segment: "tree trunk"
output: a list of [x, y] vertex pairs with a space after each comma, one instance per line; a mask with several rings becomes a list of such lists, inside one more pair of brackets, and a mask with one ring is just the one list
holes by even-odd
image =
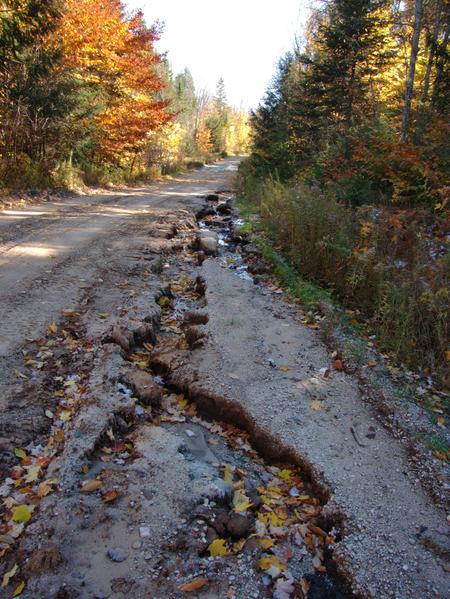
[[421, 104], [423, 104], [427, 101], [432, 67], [436, 51], [436, 47], [438, 38], [443, 2], [443, 0], [437, 0], [435, 16], [432, 34], [430, 42], [430, 48], [423, 88], [422, 93], [421, 100]]
[[417, 58], [419, 47], [419, 42], [422, 22], [423, 4], [422, 0], [415, 0], [413, 34], [411, 44], [411, 49], [408, 75], [406, 85], [404, 105], [403, 112], [401, 137], [402, 141], [406, 141], [409, 137], [411, 121], [411, 108], [414, 89], [414, 82]]
[[436, 105], [438, 101], [440, 89], [443, 81], [444, 81], [444, 74], [445, 66], [447, 59], [447, 47], [450, 30], [450, 11], [447, 10], [446, 28], [442, 42], [437, 49], [438, 58], [436, 62], [436, 74], [433, 87], [432, 102], [433, 105]]

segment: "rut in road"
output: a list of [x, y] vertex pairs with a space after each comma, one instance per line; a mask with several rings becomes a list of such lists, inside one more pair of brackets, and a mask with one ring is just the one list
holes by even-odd
[[[82, 289], [82, 301], [67, 309], [27, 345], [19, 370], [26, 376], [9, 397], [28, 402], [10, 409], [17, 421], [4, 436], [3, 471], [7, 478], [1, 488], [3, 499], [2, 574], [10, 573], [11, 582], [0, 594], [7, 597], [18, 587], [24, 597], [132, 597], [145, 598], [196, 596], [205, 598], [292, 597], [444, 597], [446, 583], [438, 527], [442, 514], [427, 503], [421, 491], [373, 462], [380, 448], [393, 454], [384, 460], [402, 460], [401, 448], [371, 419], [376, 435], [372, 445], [352, 448], [348, 416], [332, 407], [336, 400], [348, 414], [354, 401], [360, 423], [367, 412], [358, 395], [356, 382], [342, 372], [322, 376], [318, 371], [328, 354], [313, 330], [303, 328], [294, 318], [299, 308], [279, 299], [278, 289], [254, 284], [246, 258], [255, 252], [238, 238], [225, 176], [193, 203], [193, 209], [169, 208], [126, 230], [127, 239], [110, 239], [112, 251], [99, 281]], [[371, 495], [360, 501], [364, 476], [375, 484]], [[27, 406], [32, 406], [28, 429], [21, 431]], [[390, 493], [401, 495], [404, 505], [390, 505]], [[328, 440], [332, 431], [344, 441], [337, 453], [338, 437]], [[371, 513], [375, 500], [384, 511]], [[288, 417], [290, 426], [278, 428]], [[389, 499], [383, 505], [379, 492]], [[426, 528], [416, 534], [415, 525]]]

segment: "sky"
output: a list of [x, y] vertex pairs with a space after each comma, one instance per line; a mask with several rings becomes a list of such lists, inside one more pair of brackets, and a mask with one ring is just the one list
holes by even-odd
[[188, 67], [194, 78], [198, 90], [206, 88], [213, 92], [220, 77], [224, 77], [229, 103], [236, 107], [241, 106], [246, 109], [256, 107], [273, 75], [278, 58], [291, 49], [306, 20], [308, 12], [308, 0], [125, 0], [126, 5], [132, 9], [141, 8], [149, 25], [157, 19], [165, 23], [163, 35], [157, 46], [158, 52], [166, 52], [175, 75]]

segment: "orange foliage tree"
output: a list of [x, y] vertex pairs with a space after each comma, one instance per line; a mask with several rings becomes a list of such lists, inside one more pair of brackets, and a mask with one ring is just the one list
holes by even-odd
[[91, 110], [85, 118], [94, 120], [94, 146], [97, 159], [123, 164], [132, 162], [145, 143], [149, 132], [157, 130], [170, 120], [166, 102], [157, 100], [158, 93], [165, 85], [155, 70], [161, 59], [154, 49], [154, 43], [158, 38], [159, 32], [157, 27], [147, 27], [141, 12], [127, 14], [121, 0], [66, 0], [66, 11], [57, 34], [62, 41], [65, 61], [68, 68], [72, 69], [80, 83], [89, 89]]

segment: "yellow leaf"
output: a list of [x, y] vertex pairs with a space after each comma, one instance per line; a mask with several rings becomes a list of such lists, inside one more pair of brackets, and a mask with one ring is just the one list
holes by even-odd
[[258, 541], [261, 547], [266, 550], [271, 548], [272, 546], [273, 548], [274, 543], [272, 539], [268, 537], [262, 537], [258, 539]]
[[277, 556], [268, 556], [260, 558], [258, 565], [261, 570], [265, 571], [272, 567], [272, 566], [276, 568], [281, 571], [283, 571], [286, 569], [286, 565], [282, 563]]
[[72, 417], [72, 413], [68, 410], [62, 410], [59, 414], [58, 418], [62, 421], [70, 421]]
[[312, 400], [310, 403], [310, 408], [315, 411], [321, 411], [322, 409], [322, 402], [319, 400]]
[[31, 517], [31, 513], [29, 507], [26, 505], [18, 505], [18, 506], [14, 508], [12, 518], [13, 521], [19, 523], [25, 523], [29, 521]]
[[10, 580], [14, 577], [18, 570], [18, 565], [16, 564], [12, 567], [13, 568], [4, 574], [2, 582], [1, 587], [4, 588], [9, 584]]
[[248, 497], [239, 489], [235, 491], [233, 499], [234, 511], [239, 513], [247, 511], [251, 506], [252, 504]]
[[226, 465], [223, 469], [224, 481], [227, 483], [232, 484], [233, 482], [233, 468], [230, 467], [232, 466]]
[[27, 457], [27, 456], [26, 452], [22, 449], [20, 449], [16, 448], [14, 451], [15, 455], [19, 458], [22, 459]]
[[16, 369], [17, 370], [14, 370], [15, 375], [19, 377], [24, 379], [28, 379], [28, 376], [27, 376]]
[[84, 492], [88, 493], [93, 492], [99, 489], [102, 485], [102, 481], [101, 481], [97, 479], [92, 479], [94, 480], [88, 480], [83, 482], [81, 486], [81, 491]]
[[56, 334], [58, 329], [58, 328], [55, 322], [52, 322], [52, 323], [48, 325], [47, 330], [49, 334]]
[[16, 597], [22, 594], [26, 584], [25, 581], [23, 581], [19, 583], [19, 584], [15, 589], [13, 593], [12, 597]]
[[99, 314], [99, 318], [101, 319], [105, 319], [110, 315], [107, 312], [103, 312]]
[[290, 371], [290, 367], [286, 365], [282, 365], [284, 366], [281, 366], [277, 369], [283, 372], [285, 372]]
[[279, 472], [278, 477], [284, 480], [289, 481], [292, 479], [292, 470], [288, 469], [283, 469]]
[[215, 539], [208, 547], [208, 550], [210, 554], [210, 556], [215, 557], [224, 556], [229, 554], [228, 550], [226, 546], [226, 541], [223, 539], [217, 538], [219, 539]]

